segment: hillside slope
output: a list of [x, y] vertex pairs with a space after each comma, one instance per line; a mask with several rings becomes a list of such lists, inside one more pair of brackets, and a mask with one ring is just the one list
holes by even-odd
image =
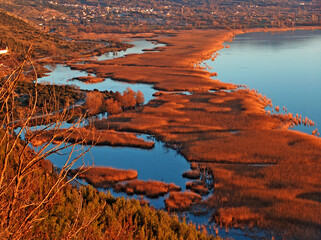
[[52, 36], [37, 29], [33, 26], [20, 18], [13, 15], [3, 10], [0, 10], [0, 47], [4, 47], [7, 46], [10, 50], [18, 55], [23, 55], [31, 45], [33, 50], [33, 55], [38, 57], [59, 54], [64, 54], [64, 55], [70, 51], [79, 51], [87, 49], [91, 46], [87, 43], [78, 43], [65, 41], [54, 36]]

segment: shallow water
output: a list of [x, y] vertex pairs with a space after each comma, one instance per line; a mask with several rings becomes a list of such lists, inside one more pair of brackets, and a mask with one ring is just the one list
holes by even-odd
[[[97, 57], [94, 57], [95, 60], [101, 61], [108, 60], [116, 58], [123, 57], [129, 54], [141, 54], [145, 52], [144, 50], [154, 49], [158, 47], [164, 47], [167, 45], [160, 43], [148, 41], [144, 39], [139, 39], [126, 43], [133, 44], [134, 46], [125, 50], [113, 53], [107, 53]], [[158, 50], [153, 50], [156, 51]]]
[[[219, 73], [217, 77], [220, 81], [246, 85], [251, 89], [256, 89], [261, 93], [272, 99], [273, 106], [280, 106], [281, 111], [284, 105], [289, 112], [307, 117], [315, 121], [317, 125], [321, 125], [321, 30], [296, 30], [298, 31], [276, 32], [267, 32], [249, 33], [236, 36], [232, 43], [227, 43], [231, 48], [224, 48], [218, 52], [220, 55], [216, 57], [215, 61], [208, 60], [204, 62], [211, 67], [211, 71]], [[311, 134], [312, 130], [320, 126], [309, 127], [297, 126], [294, 130], [298, 130]]]
[[[155, 146], [152, 150], [124, 147], [95, 146], [83, 157], [76, 162], [73, 168], [77, 168], [83, 164], [87, 165], [104, 166], [112, 167], [122, 169], [135, 169], [138, 173], [138, 179], [143, 180], [152, 180], [163, 181], [167, 183], [174, 183], [182, 188], [183, 192], [186, 188], [186, 182], [191, 181], [181, 176], [183, 172], [190, 170], [190, 165], [183, 156], [179, 154], [174, 150], [166, 147], [164, 143], [155, 141]], [[47, 66], [51, 71], [50, 76], [38, 79], [40, 83], [48, 82], [58, 84], [73, 84], [82, 89], [91, 90], [96, 88], [102, 91], [107, 90], [118, 91], [123, 92], [129, 85], [134, 91], [141, 90], [145, 97], [145, 103], [152, 99], [152, 95], [155, 91], [151, 85], [143, 84], [131, 84], [115, 81], [108, 79], [101, 83], [91, 84], [87, 84], [77, 81], [67, 81], [73, 78], [81, 76], [87, 76], [86, 72], [75, 70], [71, 70], [68, 66], [59, 65], [55, 66]], [[235, 228], [231, 229], [226, 233], [224, 229], [219, 229], [219, 235], [225, 237], [237, 239], [255, 239], [268, 236], [262, 231], [257, 231], [250, 237], [247, 231]], [[57, 168], [62, 168], [68, 156], [68, 149], [57, 154], [54, 154], [48, 157]], [[195, 216], [189, 213], [183, 213], [187, 216], [187, 221], [191, 221], [199, 225], [208, 224], [213, 208], [208, 214], [201, 216]], [[165, 209], [164, 199], [168, 197], [168, 194], [163, 197], [155, 199], [146, 199], [151, 205], [159, 209]], [[99, 189], [103, 191], [111, 191], [114, 197], [127, 196], [125, 193], [117, 193], [110, 189]], [[74, 158], [79, 153], [88, 149], [88, 146], [82, 147], [78, 145], [77, 151], [73, 154]], [[123, 53], [117, 55], [109, 56], [102, 56], [97, 60], [104, 60], [110, 57], [121, 57]], [[142, 138], [149, 139], [149, 135], [141, 135]], [[135, 195], [131, 197], [140, 199], [142, 196]], [[208, 228], [210, 235], [215, 233]], [[138, 41], [138, 43], [146, 43], [146, 41]], [[183, 92], [183, 94], [191, 94], [188, 92]], [[142, 53], [134, 51], [130, 53]], [[64, 127], [68, 127], [68, 124], [64, 124]], [[140, 49], [151, 47], [140, 47]], [[80, 180], [84, 184], [86, 183]]]
[[[167, 183], [173, 183], [182, 188], [182, 191], [186, 190], [186, 182], [191, 181], [182, 177], [183, 172], [190, 170], [190, 165], [183, 156], [179, 154], [174, 150], [166, 147], [164, 143], [153, 140], [156, 146], [152, 149], [144, 149], [125, 147], [97, 146], [93, 146], [88, 153], [87, 153], [73, 165], [73, 169], [79, 167], [83, 164], [86, 166], [102, 166], [111, 167], [119, 169], [133, 169], [137, 170], [138, 175], [137, 179], [142, 180], [152, 180], [161, 181]], [[57, 168], [62, 168], [69, 157], [70, 149], [59, 152], [59, 154], [51, 154], [48, 158]], [[157, 199], [151, 199], [150, 201], [153, 206], [157, 208], [164, 208], [164, 196]], [[77, 146], [73, 154], [71, 159], [75, 158], [83, 151], [89, 150], [89, 146]], [[126, 194], [116, 193], [112, 190], [110, 190], [114, 196], [126, 196]], [[140, 135], [139, 137], [149, 141], [148, 135]], [[55, 145], [51, 145], [52, 148]]]
[[[115, 92], [118, 91], [122, 93], [124, 91], [129, 87], [136, 92], [139, 90], [144, 94], [145, 103], [149, 102], [153, 97], [152, 95], [157, 91], [153, 89], [152, 85], [139, 83], [135, 84], [133, 83], [127, 83], [113, 80], [107, 77], [103, 82], [87, 84], [83, 82], [76, 80], [71, 80], [77, 77], [88, 76], [87, 72], [83, 71], [75, 70], [71, 70], [70, 67], [63, 65], [54, 65], [56, 66], [48, 65], [44, 66], [51, 71], [52, 71], [49, 76], [43, 77], [38, 79], [38, 83], [46, 83], [62, 85], [73, 85], [83, 90], [92, 90], [97, 89], [101, 91], [105, 91], [106, 90]], [[95, 75], [91, 74], [93, 76]]]
[[[88, 72], [76, 70], [71, 70], [68, 66], [59, 64], [57, 65], [45, 65], [46, 68], [51, 71], [47, 76], [38, 79], [38, 83], [47, 83], [54, 84], [63, 85], [67, 84], [76, 86], [83, 90], [92, 90], [97, 89], [101, 91], [107, 90], [117, 92], [115, 91], [123, 92], [128, 87], [137, 92], [139, 89], [144, 95], [145, 103], [149, 102], [153, 97], [152, 95], [157, 91], [153, 89], [153, 86], [148, 84], [136, 83], [136, 84], [117, 81], [113, 80], [110, 78], [106, 78], [105, 81], [99, 83], [87, 84], [83, 82], [76, 80], [71, 80], [74, 78], [88, 76]], [[95, 58], [98, 60], [105, 60], [123, 57], [129, 54], [140, 54], [144, 53], [144, 49], [153, 49], [165, 46], [164, 44], [157, 43], [148, 41], [144, 39], [142, 39], [129, 42], [135, 46], [126, 50], [115, 53], [117, 54], [111, 53], [105, 54]], [[90, 75], [95, 76], [94, 73]]]
[[[138, 173], [138, 179], [143, 180], [152, 180], [163, 181], [167, 183], [174, 183], [182, 188], [182, 192], [186, 190], [186, 182], [192, 181], [181, 176], [183, 172], [190, 170], [190, 165], [182, 155], [178, 154], [175, 150], [168, 148], [161, 142], [155, 141], [155, 147], [150, 150], [125, 147], [95, 146], [82, 158], [76, 162], [73, 168], [77, 168], [83, 164], [88, 165], [105, 166], [123, 169], [135, 169]], [[258, 229], [247, 229], [231, 228], [227, 230], [209, 222], [213, 209], [211, 209], [204, 215], [197, 216], [187, 212], [177, 214], [182, 218], [185, 218], [187, 222], [191, 222], [199, 226], [205, 225], [207, 229], [208, 233], [215, 236], [214, 226], [219, 229], [219, 236], [224, 238], [245, 240], [256, 239], [266, 239], [270, 234]], [[117, 192], [111, 189], [98, 189], [101, 191], [110, 191], [114, 197], [120, 197], [141, 199], [145, 199], [152, 206], [158, 209], [165, 209], [165, 205], [164, 201], [170, 194], [153, 199], [134, 194], [133, 196], [129, 196], [125, 193]], [[57, 154], [52, 154], [49, 158], [54, 165], [61, 168], [68, 157], [69, 150], [65, 150]], [[85, 146], [83, 149], [77, 148], [73, 156], [77, 156], [77, 150], [86, 150], [90, 147]], [[140, 135], [147, 141], [150, 137], [147, 135]], [[85, 180], [77, 180], [82, 184], [86, 185]], [[64, 153], [67, 155], [60, 155]]]

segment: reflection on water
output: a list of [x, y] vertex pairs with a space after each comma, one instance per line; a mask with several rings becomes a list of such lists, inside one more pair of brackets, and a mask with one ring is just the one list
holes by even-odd
[[[51, 71], [52, 71], [49, 76], [43, 77], [38, 79], [38, 83], [50, 83], [54, 84], [63, 85], [67, 84], [76, 86], [83, 90], [92, 90], [97, 89], [100, 91], [104, 91], [106, 90], [115, 92], [117, 91], [121, 92], [125, 91], [128, 86], [133, 90], [137, 92], [139, 89], [144, 95], [145, 103], [149, 102], [153, 97], [152, 95], [156, 92], [152, 87], [152, 85], [139, 83], [127, 83], [113, 80], [107, 77], [103, 82], [87, 84], [83, 82], [71, 79], [83, 76], [87, 76], [87, 72], [76, 70], [71, 70], [70, 67], [63, 65], [57, 65], [53, 66], [49, 65], [44, 66]], [[93, 76], [95, 75], [91, 74]]]
[[[76, 70], [71, 70], [68, 66], [62, 65], [46, 65], [45, 67], [51, 71], [48, 76], [43, 77], [38, 79], [38, 83], [51, 83], [61, 85], [67, 84], [76, 86], [83, 90], [92, 90], [97, 89], [101, 91], [107, 90], [117, 92], [115, 91], [123, 92], [128, 87], [137, 92], [139, 89], [144, 95], [145, 99], [145, 103], [149, 102], [153, 97], [152, 95], [156, 92], [153, 88], [152, 85], [139, 83], [134, 84], [117, 81], [107, 78], [103, 82], [88, 84], [73, 79], [79, 77], [88, 76], [88, 72]], [[108, 53], [101, 56], [97, 57], [97, 60], [105, 60], [122, 57], [129, 54], [140, 54], [144, 53], [143, 49], [154, 49], [157, 47], [162, 47], [166, 44], [162, 44], [148, 41], [144, 39], [139, 40], [129, 42], [135, 46], [126, 50], [115, 53]], [[90, 75], [95, 76], [94, 73]]]
[[[182, 173], [190, 169], [190, 165], [182, 155], [178, 154], [175, 150], [165, 147], [164, 143], [154, 140], [155, 144], [154, 148], [150, 150], [126, 147], [97, 146], [93, 146], [88, 153], [74, 164], [73, 168], [79, 167], [83, 164], [90, 166], [94, 164], [96, 166], [105, 166], [120, 169], [136, 169], [138, 174], [138, 179], [143, 180], [152, 180], [161, 181], [167, 183], [173, 183], [181, 187], [183, 192], [186, 188], [186, 184], [189, 180], [182, 177]], [[53, 164], [59, 168], [62, 168], [69, 156], [70, 149], [59, 152], [61, 153], [50, 155], [49, 159]], [[164, 198], [160, 198], [157, 200], [151, 200], [154, 207], [160, 208], [164, 207]], [[85, 145], [84, 147], [78, 146], [73, 154], [71, 159], [75, 158], [80, 152], [85, 151], [90, 147]], [[149, 140], [147, 135], [141, 135], [140, 137], [146, 140]], [[126, 196], [126, 194], [114, 194], [117, 196]]]
[[57, 65], [45, 65], [44, 67], [51, 71], [48, 75], [40, 78], [38, 78], [38, 82], [41, 83], [47, 83], [59, 85], [63, 85], [68, 84], [72, 85], [75, 82], [68, 82], [68, 80], [79, 77], [88, 76], [87, 72], [84, 71], [72, 70], [68, 66], [59, 64]]
[[[251, 89], [256, 89], [261, 93], [271, 99], [274, 106], [286, 107], [289, 112], [307, 117], [321, 125], [321, 66], [321, 30], [309, 31], [299, 31], [249, 33], [236, 36], [234, 41], [229, 43], [230, 48], [219, 50], [220, 55], [213, 62], [209, 60], [204, 62], [214, 69], [210, 70], [218, 73], [218, 79], [224, 82], [231, 82], [237, 84], [245, 84]], [[319, 126], [310, 127], [298, 126], [295, 129], [311, 134], [312, 130]]]
[[125, 50], [113, 53], [111, 52], [107, 53], [97, 57], [95, 57], [95, 60], [101, 61], [108, 60], [116, 58], [123, 57], [129, 54], [140, 54], [144, 53], [144, 50], [148, 50], [157, 48], [158, 47], [162, 47], [166, 46], [165, 44], [148, 41], [144, 39], [139, 39], [141, 40], [135, 40], [127, 43], [133, 44], [134, 46]]
[[[81, 166], [82, 164], [100, 166], [106, 166], [121, 169], [135, 169], [138, 173], [138, 179], [143, 180], [152, 180], [163, 181], [167, 183], [173, 183], [181, 187], [182, 191], [186, 190], [186, 182], [191, 181], [182, 177], [183, 172], [190, 170], [190, 165], [182, 155], [178, 154], [175, 150], [167, 148], [162, 142], [155, 141], [155, 147], [150, 150], [125, 147], [95, 146], [84, 156], [75, 163], [74, 168]], [[66, 66], [58, 65], [54, 67], [48, 66], [51, 71], [50, 76], [38, 79], [40, 83], [48, 82], [58, 84], [73, 84], [82, 89], [91, 90], [96, 88], [102, 91], [106, 90], [119, 91], [124, 91], [129, 85], [134, 91], [141, 90], [145, 97], [145, 101], [152, 99], [152, 94], [156, 91], [146, 84], [133, 84], [123, 83], [107, 79], [103, 83], [87, 84], [77, 81], [67, 81], [73, 78], [83, 76], [87, 76], [86, 72], [72, 70]], [[252, 236], [248, 236], [246, 231], [239, 229], [231, 229], [227, 232], [221, 228], [218, 235], [238, 239], [251, 239], [263, 236], [267, 236], [262, 232], [257, 232]], [[210, 209], [207, 214], [200, 216], [195, 216], [189, 213], [184, 213], [188, 221], [201, 225], [206, 224], [208, 233], [214, 234], [213, 228], [209, 228], [209, 221], [211, 214], [214, 209]], [[57, 154], [50, 155], [49, 158], [56, 167], [61, 168], [69, 157], [67, 149]], [[144, 48], [153, 48], [150, 46], [138, 46], [140, 44], [153, 44], [142, 40], [133, 42], [137, 47], [136, 50], [132, 49], [128, 49], [126, 54], [135, 53], [141, 53]], [[168, 194], [163, 197], [155, 199], [147, 199], [150, 204], [157, 208], [164, 208], [164, 198], [168, 198]], [[83, 151], [87, 150], [90, 146], [78, 146], [72, 157], [75, 157]], [[108, 56], [108, 54], [97, 58], [99, 60], [105, 60], [116, 57], [121, 57], [124, 53], [120, 52], [118, 55]], [[117, 193], [109, 189], [115, 197], [128, 196], [124, 193]], [[148, 135], [141, 135], [143, 139], [148, 140]], [[140, 196], [134, 195], [135, 198], [141, 198]], [[190, 94], [187, 91], [182, 94]], [[68, 127], [67, 123], [64, 127]]]

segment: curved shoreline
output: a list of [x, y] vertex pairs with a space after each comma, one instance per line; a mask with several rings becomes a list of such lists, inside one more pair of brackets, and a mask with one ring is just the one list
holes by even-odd
[[155, 144], [151, 141], [146, 141], [137, 137], [134, 133], [119, 132], [112, 130], [107, 130], [109, 129], [99, 131], [94, 129], [89, 129], [82, 127], [83, 128], [71, 129], [61, 129], [53, 131], [49, 130], [42, 132], [31, 140], [31, 144], [34, 146], [38, 146], [43, 144], [53, 139], [55, 143], [67, 142], [72, 143], [77, 143], [85, 145], [107, 146], [130, 147], [145, 149], [152, 149]]
[[[297, 27], [295, 28], [244, 29], [230, 30], [188, 30], [178, 32], [169, 37], [164, 37], [160, 41], [154, 38], [150, 39], [166, 44], [167, 46], [162, 48], [159, 52], [146, 52], [143, 54], [134, 54], [118, 59], [112, 59], [104, 61], [91, 61], [87, 65], [77, 64], [70, 64], [71, 68], [95, 73], [98, 77], [107, 78], [111, 78], [116, 81], [132, 83], [139, 83], [152, 84], [155, 89], [161, 91], [200, 91], [227, 89], [235, 89], [236, 85], [213, 80], [210, 78], [212, 74], [200, 67], [195, 68], [199, 63], [207, 59], [211, 58], [214, 53], [224, 47], [223, 43], [234, 37], [237, 34], [242, 34], [251, 32], [304, 30], [321, 29], [321, 27]], [[166, 80], [170, 78], [172, 81]]]
[[[217, 72], [221, 80], [237, 84], [242, 84], [251, 89], [256, 89], [259, 93], [264, 94], [270, 98], [273, 105], [266, 109], [272, 114], [278, 114], [283, 113], [294, 120], [289, 129], [303, 132], [317, 136], [318, 134], [316, 125], [321, 121], [321, 116], [315, 109], [320, 101], [319, 95], [317, 89], [320, 89], [320, 83], [318, 77], [320, 70], [318, 67], [320, 60], [319, 54], [321, 50], [319, 45], [321, 33], [320, 28], [316, 28], [315, 30], [283, 29], [283, 32], [273, 32], [268, 31], [259, 33], [251, 31], [236, 35], [232, 40], [224, 43], [232, 48], [220, 50], [217, 54], [221, 56], [214, 61], [211, 59], [205, 61], [202, 66], [208, 66], [208, 70]], [[298, 96], [304, 100], [299, 100]]]
[[[309, 229], [312, 234], [318, 234], [317, 228], [321, 223], [318, 215], [319, 203], [309, 198], [300, 198], [296, 196], [309, 196], [318, 190], [317, 182], [320, 177], [321, 142], [318, 138], [295, 132], [280, 129], [292, 121], [285, 116], [272, 116], [265, 113], [264, 108], [268, 103], [256, 93], [248, 91], [222, 92], [206, 92], [212, 89], [236, 89], [234, 85], [211, 80], [208, 72], [203, 69], [194, 69], [195, 63], [211, 57], [214, 52], [224, 47], [223, 43], [236, 34], [264, 30], [234, 30], [233, 31], [221, 30], [209, 32], [199, 30], [180, 32], [173, 38], [161, 39], [169, 45], [162, 52], [128, 56], [123, 59], [110, 60], [99, 64], [93, 61], [89, 66], [72, 65], [77, 69], [96, 71], [97, 76], [102, 77], [108, 76], [116, 80], [125, 80], [129, 82], [141, 82], [153, 84], [156, 89], [181, 91], [185, 90], [195, 92], [191, 95], [164, 94], [159, 96], [139, 110], [134, 110], [113, 116], [107, 120], [97, 122], [96, 128], [104, 129], [105, 124], [115, 130], [122, 131], [130, 131], [153, 134], [181, 153], [190, 161], [197, 161], [205, 164], [213, 171], [215, 193], [206, 202], [207, 206], [217, 210], [213, 216], [222, 225], [254, 225], [279, 231], [286, 226], [296, 228], [290, 233], [300, 235], [299, 228]], [[252, 163], [263, 164], [272, 162], [276, 164], [256, 167]], [[280, 31], [297, 30], [302, 28], [274, 29]], [[201, 36], [205, 38], [201, 44], [197, 39]], [[231, 211], [236, 222], [230, 221]], [[209, 40], [216, 36], [215, 42]], [[183, 41], [175, 45], [179, 39]], [[167, 50], [175, 48], [175, 52]], [[312, 227], [305, 227], [308, 223]], [[134, 75], [137, 69], [138, 76]]]
[[[201, 81], [192, 85], [188, 77], [186, 90], [195, 92], [191, 95], [162, 94], [138, 111], [134, 110], [114, 116], [105, 121], [98, 121], [96, 127], [103, 129], [105, 124], [116, 130], [125, 131], [147, 132], [158, 137], [184, 155], [188, 161], [197, 161], [206, 164], [212, 171], [215, 179], [214, 188], [215, 195], [210, 196], [206, 203], [208, 207], [216, 209], [215, 214], [216, 221], [224, 225], [254, 225], [280, 232], [282, 228], [289, 229], [288, 235], [311, 236], [318, 236], [318, 226], [321, 224], [317, 210], [321, 203], [296, 197], [318, 191], [319, 187], [315, 185], [321, 177], [317, 169], [321, 170], [321, 142], [319, 138], [293, 131], [279, 129], [288, 125], [292, 120], [286, 116], [281, 115], [277, 116], [266, 114], [263, 108], [269, 103], [255, 92], [240, 90], [232, 92], [205, 92], [212, 87], [200, 87]], [[216, 51], [223, 47], [222, 43], [235, 34], [239, 34], [251, 31], [259, 31], [259, 29], [229, 32], [219, 32], [220, 37], [215, 43], [205, 40], [201, 43], [185, 32], [177, 34], [176, 39], [186, 40], [185, 45], [180, 42], [176, 54], [181, 51], [188, 51], [185, 55], [180, 54], [181, 59], [174, 58], [168, 61], [170, 66], [185, 71], [185, 75], [198, 73], [198, 79], [203, 79], [207, 73], [203, 70], [191, 70], [192, 65], [196, 62], [210, 56]], [[165, 79], [155, 85], [169, 91], [171, 85], [176, 90], [180, 84], [185, 84], [182, 79], [173, 85]], [[196, 54], [195, 46], [192, 50], [182, 47], [190, 45], [191, 49], [193, 40], [195, 44], [201, 45], [203, 50]], [[131, 64], [134, 59], [130, 57], [126, 65], [124, 59], [117, 61], [118, 66], [136, 66]], [[162, 78], [169, 72], [156, 59], [153, 64], [164, 70]], [[276, 164], [257, 167], [248, 163], [272, 163]], [[216, 82], [216, 89], [225, 89], [224, 83]], [[171, 41], [166, 38], [169, 48], [175, 46], [172, 37]], [[212, 32], [207, 34], [204, 30], [202, 37], [214, 36]], [[138, 64], [144, 62], [144, 55], [137, 59]], [[300, 232], [300, 228], [307, 230], [309, 234]], [[228, 219], [232, 211], [234, 221]], [[174, 53], [167, 52], [170, 59]], [[97, 67], [98, 72], [103, 69]], [[285, 31], [294, 29], [282, 29]], [[115, 72], [116, 77], [120, 73]]]

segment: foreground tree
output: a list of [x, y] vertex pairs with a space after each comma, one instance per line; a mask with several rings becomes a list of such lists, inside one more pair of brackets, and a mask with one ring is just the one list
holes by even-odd
[[[29, 108], [24, 108], [23, 116], [19, 115], [18, 106], [15, 90], [28, 59], [19, 66], [5, 79], [0, 89], [0, 175], [0, 239], [151, 239], [215, 239], [196, 230], [194, 225], [180, 222], [177, 217], [171, 217], [165, 212], [155, 210], [136, 200], [126, 200], [122, 198], [115, 199], [109, 194], [99, 192], [90, 186], [84, 187], [75, 187], [70, 184], [78, 176], [68, 177], [68, 172], [75, 162], [81, 159], [87, 151], [80, 151], [82, 142], [77, 142], [77, 145], [68, 143], [67, 138], [73, 131], [66, 129], [65, 138], [57, 144], [53, 145], [55, 134], [45, 143], [41, 145], [36, 149], [31, 149], [29, 143], [34, 139], [49, 129], [60, 134], [65, 121], [72, 117], [72, 108], [66, 106], [62, 109], [52, 109], [49, 115], [47, 110], [39, 113], [37, 105], [38, 93], [42, 88], [34, 81], [35, 94], [30, 97]], [[46, 159], [52, 154], [62, 154], [62, 150], [68, 149], [67, 160], [62, 168], [58, 172]], [[47, 117], [48, 125], [43, 125], [36, 131], [30, 127], [36, 120]], [[71, 129], [76, 128], [84, 121], [80, 118]], [[27, 133], [28, 137], [24, 137]]]
[[[73, 158], [73, 150], [76, 144], [69, 144], [66, 140], [68, 136], [59, 144], [52, 146], [54, 137], [40, 147], [35, 151], [30, 148], [29, 144], [35, 136], [41, 135], [45, 130], [50, 129], [57, 131], [61, 128], [64, 121], [68, 120], [68, 108], [62, 109], [51, 109], [55, 114], [48, 115], [48, 111], [42, 107], [41, 114], [36, 116], [38, 100], [38, 92], [41, 88], [35, 80], [34, 86], [35, 90], [35, 94], [30, 97], [28, 107], [22, 108], [16, 98], [17, 93], [15, 92], [23, 73], [24, 69], [28, 68], [27, 63], [31, 63], [28, 56], [10, 75], [3, 79], [0, 91], [0, 120], [1, 124], [0, 133], [0, 229], [0, 238], [19, 239], [26, 237], [33, 231], [33, 227], [47, 217], [49, 208], [56, 202], [59, 194], [76, 176], [70, 179], [67, 178], [68, 172], [74, 163], [83, 156], [85, 152], [80, 152]], [[70, 149], [68, 160], [67, 160], [59, 173], [52, 170], [51, 164], [46, 161], [46, 157], [65, 149]], [[43, 127], [41, 131], [33, 134], [29, 126], [39, 119], [49, 117], [48, 122], [52, 122]], [[28, 131], [29, 138], [24, 141], [22, 140]], [[81, 118], [75, 125], [75, 128], [81, 122]], [[70, 234], [77, 230], [70, 229]], [[54, 99], [54, 94], [51, 95]]]

